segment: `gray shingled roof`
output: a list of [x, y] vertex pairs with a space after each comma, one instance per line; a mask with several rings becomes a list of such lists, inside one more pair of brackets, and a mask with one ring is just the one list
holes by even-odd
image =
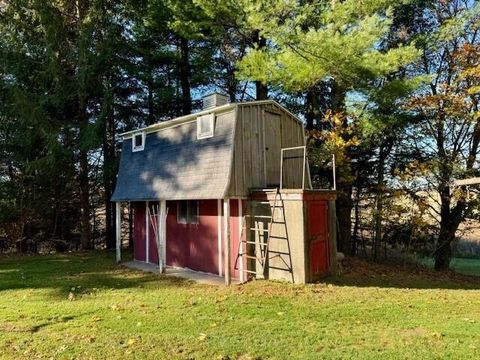
[[215, 137], [197, 140], [197, 128], [195, 120], [147, 134], [144, 151], [132, 152], [131, 143], [132, 139], [124, 139], [116, 187], [111, 201], [179, 200], [190, 199], [222, 199], [228, 186], [232, 157], [234, 120], [232, 116], [215, 119]]

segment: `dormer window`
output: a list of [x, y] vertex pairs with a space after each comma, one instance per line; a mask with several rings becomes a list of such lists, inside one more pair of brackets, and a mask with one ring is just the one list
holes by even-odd
[[143, 130], [142, 132], [134, 133], [132, 139], [132, 152], [143, 151], [145, 146], [145, 133]]
[[197, 139], [202, 139], [209, 138], [214, 136], [214, 125], [215, 115], [213, 114], [207, 114], [209, 115], [205, 115], [197, 117]]

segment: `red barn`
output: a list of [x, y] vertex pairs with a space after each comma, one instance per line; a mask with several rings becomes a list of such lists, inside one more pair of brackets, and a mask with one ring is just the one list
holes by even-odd
[[122, 134], [123, 144], [116, 188], [112, 198], [117, 205], [117, 260], [120, 261], [120, 203], [130, 202], [133, 212], [134, 257], [136, 261], [158, 264], [161, 271], [167, 266], [178, 267], [224, 276], [227, 284], [233, 278], [244, 280], [249, 276], [284, 279], [300, 283], [312, 281], [325, 274], [335, 265], [335, 224], [333, 220], [335, 192], [312, 190], [306, 153], [304, 127], [299, 119], [272, 100], [229, 104], [224, 97], [214, 94], [204, 99], [204, 109], [200, 112]]

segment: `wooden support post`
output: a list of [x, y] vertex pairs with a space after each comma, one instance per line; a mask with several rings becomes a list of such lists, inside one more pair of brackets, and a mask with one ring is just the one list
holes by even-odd
[[158, 235], [157, 244], [159, 264], [159, 272], [162, 273], [164, 272], [165, 264], [165, 252], [166, 246], [165, 248], [166, 240], [166, 222], [167, 216], [166, 201], [164, 200], [160, 200], [158, 216]]
[[[246, 234], [242, 234], [243, 226], [243, 204], [242, 199], [238, 199], [238, 236], [240, 245], [239, 247], [239, 251], [242, 255], [243, 254], [242, 237], [243, 236], [241, 235], [246, 236]], [[239, 259], [240, 261], [239, 267], [240, 273], [240, 280], [243, 284], [244, 280], [244, 260], [242, 256], [241, 255]]]
[[146, 263], [149, 263], [149, 244], [150, 236], [149, 232], [150, 224], [150, 218], [149, 220], [150, 214], [149, 207], [149, 203], [150, 202], [146, 201], [145, 216], [145, 227], [146, 225], [145, 232], [145, 242], [146, 244], [145, 253], [146, 251], [145, 256]]
[[225, 278], [225, 283], [228, 287], [231, 282], [231, 273], [230, 269], [231, 265], [230, 252], [230, 198], [225, 198], [223, 203], [224, 205], [224, 254], [225, 262], [224, 260], [225, 266], [224, 270]]
[[222, 276], [223, 272], [222, 259], [222, 200], [218, 198], [217, 203], [217, 230], [218, 234], [217, 238], [218, 246], [218, 268], [219, 276]]
[[116, 251], [116, 262], [119, 263], [121, 262], [121, 204], [120, 202], [116, 202]]

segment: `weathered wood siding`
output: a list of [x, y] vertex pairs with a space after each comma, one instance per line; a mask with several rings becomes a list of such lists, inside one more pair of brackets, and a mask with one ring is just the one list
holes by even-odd
[[[275, 104], [264, 104], [238, 104], [234, 143], [234, 149], [230, 185], [228, 195], [235, 197], [248, 197], [251, 188], [263, 188], [280, 186], [280, 149], [285, 148], [305, 145], [305, 134], [303, 125], [294, 117]], [[285, 154], [283, 184], [284, 188], [302, 188], [302, 175], [303, 159], [296, 155], [303, 155], [303, 151], [296, 151]], [[305, 176], [305, 187], [308, 187], [309, 181], [308, 176]]]

